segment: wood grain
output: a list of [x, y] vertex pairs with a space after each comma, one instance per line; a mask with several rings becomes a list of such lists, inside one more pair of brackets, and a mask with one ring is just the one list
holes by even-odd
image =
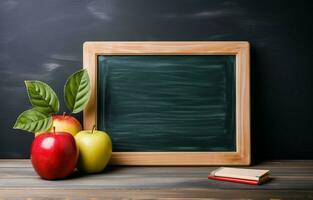
[[40, 179], [36, 174], [32, 168], [29, 160], [0, 160], [0, 199], [77, 199], [119, 199], [123, 198], [132, 199], [155, 199], [188, 198], [249, 199], [313, 199], [313, 161], [273, 161], [263, 162], [248, 168], [263, 169], [270, 169], [272, 180], [263, 185], [257, 186], [217, 181], [207, 179], [207, 175], [217, 167], [130, 167], [120, 166], [107, 168], [103, 173], [91, 175], [82, 175], [77, 172], [68, 179], [56, 181], [48, 181]]
[[111, 164], [118, 165], [221, 165], [249, 165], [251, 161], [250, 156], [250, 71], [249, 42], [84, 42], [83, 53], [84, 66], [88, 71], [91, 78], [91, 97], [84, 111], [84, 128], [88, 129], [97, 124], [97, 56], [101, 55], [236, 55], [236, 148], [236, 152], [153, 152], [114, 152], [112, 156]]
[[87, 190], [83, 189], [78, 190], [58, 189], [35, 189], [31, 190], [23, 189], [12, 189], [6, 190], [0, 189], [0, 198], [6, 200], [48, 200], [96, 200], [119, 199], [156, 199], [163, 200], [186, 199], [192, 200], [207, 199], [248, 199], [262, 200], [267, 199], [271, 200], [290, 199], [295, 200], [308, 199], [312, 199], [312, 192], [303, 190], [287, 190], [273, 191], [251, 190], [239, 190], [241, 191], [227, 190], [203, 189], [192, 190], [188, 189], [167, 189], [161, 190], [157, 189], [147, 190], [121, 190], [117, 189], [103, 190], [97, 190], [91, 189]]

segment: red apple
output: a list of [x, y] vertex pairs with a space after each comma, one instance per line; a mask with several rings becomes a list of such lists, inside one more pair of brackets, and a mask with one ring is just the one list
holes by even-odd
[[75, 168], [78, 158], [78, 150], [75, 141], [74, 137], [70, 134], [65, 132], [58, 132], [50, 133], [51, 132], [38, 135], [34, 140], [31, 147], [31, 161], [34, 168], [38, 175], [44, 179], [50, 180], [59, 179], [63, 179], [71, 174]]
[[[70, 133], [74, 136], [83, 129], [79, 121], [74, 117], [69, 115], [65, 115], [65, 113], [62, 114], [64, 115], [53, 115], [52, 118], [52, 122], [51, 128], [46, 131], [49, 132], [53, 132], [53, 128], [52, 127], [55, 127], [56, 132], [66, 132]], [[36, 136], [42, 134], [42, 132], [39, 132], [34, 135]]]

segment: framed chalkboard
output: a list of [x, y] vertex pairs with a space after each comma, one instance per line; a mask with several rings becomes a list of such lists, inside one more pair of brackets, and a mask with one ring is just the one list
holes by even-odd
[[142, 165], [248, 165], [250, 161], [250, 113], [249, 104], [250, 100], [249, 83], [249, 44], [245, 42], [85, 42], [84, 47], [84, 66], [88, 71], [91, 77], [92, 87], [92, 96], [84, 112], [84, 128], [90, 128], [95, 124], [98, 129], [107, 131], [113, 140], [113, 152], [111, 164]]

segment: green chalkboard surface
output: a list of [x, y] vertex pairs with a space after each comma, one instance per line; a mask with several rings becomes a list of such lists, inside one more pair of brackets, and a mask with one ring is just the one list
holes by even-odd
[[113, 152], [132, 152], [197, 151], [215, 151], [236, 151], [235, 86], [235, 56], [229, 55], [160, 55], [129, 55], [125, 56], [109, 55], [102, 55], [98, 57], [98, 108], [97, 121], [99, 130], [106, 130], [110, 135], [113, 141]]

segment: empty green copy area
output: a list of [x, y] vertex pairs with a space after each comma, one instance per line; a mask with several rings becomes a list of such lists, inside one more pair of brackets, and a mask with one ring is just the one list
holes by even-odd
[[124, 151], [136, 152], [181, 151], [236, 151], [235, 114], [235, 56], [187, 55], [152, 56], [148, 55], [130, 56], [114, 56], [100, 55], [98, 59], [98, 128], [107, 131], [113, 140], [113, 151], [119, 152]]

